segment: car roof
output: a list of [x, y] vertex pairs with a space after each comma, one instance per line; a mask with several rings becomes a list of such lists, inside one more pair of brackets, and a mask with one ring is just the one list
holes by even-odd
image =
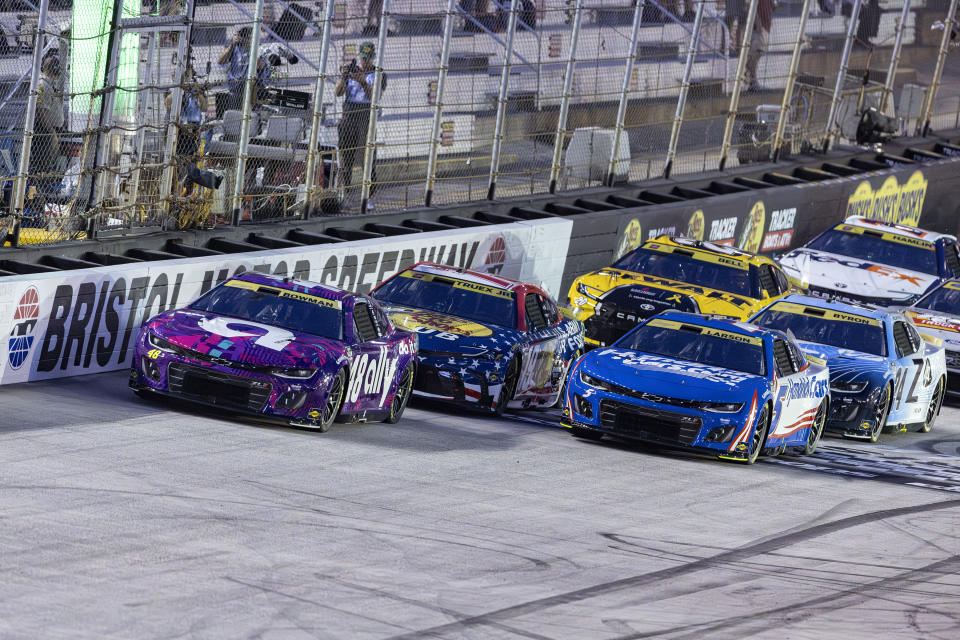
[[956, 239], [952, 235], [921, 229], [917, 227], [902, 224], [890, 223], [861, 216], [849, 216], [844, 220], [843, 224], [865, 228], [909, 238], [924, 240], [933, 243], [943, 238]]
[[801, 294], [791, 294], [774, 302], [769, 306], [772, 306], [780, 302], [784, 302], [819, 308], [826, 309], [873, 319], [881, 320], [893, 312], [883, 309], [879, 309], [869, 306]]
[[663, 312], [653, 317], [687, 324], [711, 328], [729, 332], [753, 338], [781, 338], [785, 335], [780, 331], [756, 326], [737, 319], [670, 310]]
[[357, 297], [353, 293], [339, 288], [310, 281], [255, 272], [247, 272], [235, 276], [229, 280], [239, 280], [278, 288], [333, 300], [345, 301]]
[[769, 258], [743, 251], [733, 246], [706, 241], [696, 240], [680, 236], [669, 236], [665, 235], [645, 242], [642, 247], [647, 249], [651, 245], [663, 245], [684, 248], [702, 252], [710, 255], [717, 256], [759, 266], [763, 264], [768, 264], [772, 262]]
[[422, 262], [414, 265], [410, 268], [412, 271], [444, 276], [484, 285], [508, 291], [515, 291], [532, 285], [492, 274], [428, 262]]

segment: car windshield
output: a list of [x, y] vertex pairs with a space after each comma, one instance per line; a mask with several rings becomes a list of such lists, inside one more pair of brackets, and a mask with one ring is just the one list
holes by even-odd
[[696, 325], [669, 322], [670, 326], [662, 326], [665, 322], [655, 319], [638, 328], [616, 344], [616, 348], [624, 348], [681, 360], [733, 370], [761, 376], [765, 374], [764, 350], [760, 338], [753, 338], [730, 332], [714, 330]]
[[918, 302], [915, 307], [943, 313], [950, 315], [960, 315], [960, 282], [948, 282], [947, 284], [933, 291]]
[[884, 235], [894, 237], [889, 234], [853, 233], [837, 229], [831, 229], [809, 243], [806, 248], [850, 257], [866, 261], [934, 275], [938, 275], [937, 253], [933, 244], [919, 241], [915, 244], [893, 240], [885, 239]]
[[513, 292], [468, 281], [415, 271], [406, 271], [385, 282], [371, 294], [374, 298], [383, 302], [455, 316], [482, 324], [516, 328], [516, 298]]
[[[796, 340], [837, 347], [879, 356], [886, 356], [885, 337], [882, 325], [873, 320], [859, 316], [831, 312], [824, 309], [824, 318], [808, 314], [803, 311], [786, 311], [775, 308], [769, 308], [750, 321], [762, 327], [780, 330], [786, 333], [791, 332]], [[828, 319], [827, 315], [834, 316]]]
[[337, 340], [342, 340], [342, 313], [339, 301], [299, 293], [294, 291], [242, 281], [229, 281], [207, 293], [188, 307], [193, 310], [203, 311]]
[[613, 268], [640, 273], [647, 275], [666, 278], [745, 296], [752, 297], [750, 271], [694, 258], [680, 253], [667, 253], [641, 247], [625, 256], [614, 264]]

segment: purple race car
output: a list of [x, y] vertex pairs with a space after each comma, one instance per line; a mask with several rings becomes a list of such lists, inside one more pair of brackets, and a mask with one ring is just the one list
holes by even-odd
[[157, 314], [143, 326], [135, 350], [129, 385], [141, 395], [150, 392], [173, 396], [238, 412], [251, 413], [326, 432], [334, 421], [349, 422], [380, 420], [393, 423], [399, 420], [409, 398], [415, 372], [417, 335], [394, 329], [377, 303], [369, 298], [310, 282], [246, 272], [219, 285], [185, 308]]

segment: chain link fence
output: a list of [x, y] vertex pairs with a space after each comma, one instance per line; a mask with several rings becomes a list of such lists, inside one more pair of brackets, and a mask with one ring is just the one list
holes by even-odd
[[0, 182], [3, 196], [0, 234], [7, 245], [48, 244], [148, 230], [204, 228], [326, 215], [360, 214], [522, 196], [710, 171], [828, 149], [838, 143], [871, 144], [892, 136], [956, 127], [960, 122], [960, 91], [949, 61], [956, 36], [956, 0], [320, 0], [148, 0], [12, 0], [0, 3]]

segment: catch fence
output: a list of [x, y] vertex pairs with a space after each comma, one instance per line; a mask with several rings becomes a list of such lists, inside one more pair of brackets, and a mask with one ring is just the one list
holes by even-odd
[[830, 149], [835, 144], [873, 144], [891, 137], [956, 126], [960, 121], [960, 92], [948, 62], [955, 36], [957, 0], [426, 0], [341, 0], [308, 3], [283, 0], [122, 0], [18, 0], [0, 5], [0, 161], [3, 198], [0, 234], [8, 245], [47, 244], [155, 229], [205, 228], [325, 215], [359, 214], [530, 195], [714, 170]]

